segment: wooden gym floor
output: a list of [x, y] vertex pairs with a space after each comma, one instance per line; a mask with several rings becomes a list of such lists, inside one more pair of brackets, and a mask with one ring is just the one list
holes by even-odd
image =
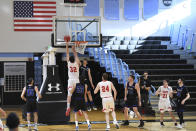
[[[143, 131], [169, 131], [178, 130], [180, 129], [176, 129], [173, 122], [169, 122], [166, 120], [170, 120], [169, 116], [164, 119], [168, 122], [164, 122], [166, 126], [161, 128], [159, 122], [159, 117], [146, 117], [144, 116], [143, 118], [145, 122], [145, 125], [143, 129], [140, 129], [136, 127], [139, 125], [137, 118], [131, 119], [133, 120], [130, 124], [129, 126], [120, 126], [120, 130], [119, 128], [118, 131], [136, 131], [134, 130]], [[48, 125], [38, 126], [38, 129], [41, 131], [74, 131], [75, 129], [75, 125], [73, 124], [69, 125]], [[186, 126], [186, 127], [182, 129], [179, 130], [183, 131], [196, 131], [196, 116], [186, 116], [185, 118], [185, 122], [187, 119]], [[103, 123], [105, 119], [104, 115], [105, 114], [100, 111], [92, 111], [88, 113], [90, 121]], [[26, 122], [22, 120], [22, 113], [20, 109], [6, 109], [6, 113], [15, 112], [19, 116], [21, 123], [21, 125], [26, 124]], [[101, 131], [105, 130], [106, 124], [92, 124], [92, 128], [91, 131]], [[117, 120], [124, 120], [124, 117], [122, 112], [118, 111], [117, 114]], [[82, 131], [87, 131], [87, 125], [85, 124], [80, 124], [78, 128]], [[27, 127], [21, 127], [20, 126], [19, 131], [26, 131], [28, 130]], [[74, 122], [74, 116], [72, 111], [71, 114], [71, 122]], [[117, 131], [113, 125], [111, 123], [111, 131]], [[84, 117], [82, 116], [83, 117], [79, 117], [79, 121], [85, 121]], [[5, 127], [5, 131], [8, 131], [7, 127], [6, 129]], [[110, 115], [110, 120], [112, 120], [112, 118]], [[176, 115], [176, 119], [178, 120], [178, 118]], [[3, 122], [4, 123], [5, 123], [4, 119]]]

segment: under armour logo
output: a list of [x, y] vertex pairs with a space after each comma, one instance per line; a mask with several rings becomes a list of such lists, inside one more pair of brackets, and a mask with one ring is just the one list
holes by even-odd
[[49, 86], [48, 91], [52, 91], [52, 88], [55, 88], [57, 90], [55, 91], [60, 91], [60, 87], [59, 89], [60, 84], [58, 83], [57, 82], [56, 86], [52, 86], [51, 84], [52, 83], [48, 84], [48, 88]]

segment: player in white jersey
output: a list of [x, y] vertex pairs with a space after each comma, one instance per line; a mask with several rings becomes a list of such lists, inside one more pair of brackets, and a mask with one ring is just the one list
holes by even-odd
[[78, 57], [77, 52], [75, 50], [75, 46], [72, 46], [72, 51], [74, 55], [75, 56], [69, 56], [69, 54], [68, 41], [66, 44], [66, 57], [68, 68], [68, 90], [67, 101], [67, 105], [66, 116], [68, 116], [70, 112], [70, 106], [72, 93], [70, 92], [75, 84], [78, 83], [79, 83], [79, 71], [80, 61]]
[[[108, 81], [108, 74], [106, 73], [104, 73], [102, 77], [102, 79], [103, 81], [98, 83], [96, 89], [94, 90], [94, 94], [96, 94], [100, 89], [100, 95], [102, 99], [102, 102], [103, 110], [101, 111], [105, 112], [105, 116], [107, 125], [106, 130], [109, 130], [110, 129], [109, 120], [109, 112], [113, 112], [110, 114], [112, 114], [113, 120], [113, 124], [115, 124], [117, 129], [119, 129], [119, 126], [116, 119], [115, 106], [114, 101], [116, 100], [117, 92], [112, 82]], [[113, 98], [112, 91], [114, 92], [114, 96]]]
[[158, 95], [160, 96], [159, 99], [159, 104], [158, 104], [160, 112], [160, 124], [161, 126], [165, 126], [163, 122], [163, 120], [164, 112], [167, 111], [169, 112], [169, 114], [174, 122], [176, 127], [179, 128], [179, 124], [178, 126], [175, 118], [172, 112], [172, 108], [170, 102], [170, 96], [172, 99], [173, 95], [172, 87], [168, 86], [168, 80], [163, 80], [163, 86], [160, 86], [156, 92], [157, 97]]
[[[1, 108], [0, 109], [0, 113], [4, 116], [2, 117], [6, 117], [6, 112]], [[0, 118], [0, 131], [3, 131], [4, 129], [3, 124]]]

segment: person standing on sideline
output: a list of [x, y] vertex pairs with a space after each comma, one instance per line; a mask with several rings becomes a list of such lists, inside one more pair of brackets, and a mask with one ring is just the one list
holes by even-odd
[[[93, 110], [97, 110], [96, 106], [94, 104], [93, 99], [91, 93], [92, 87], [94, 91], [94, 87], [95, 88], [92, 80], [91, 71], [89, 67], [87, 66], [88, 62], [86, 58], [83, 60], [83, 63], [81, 67], [80, 68], [80, 75], [84, 77], [85, 79], [85, 85], [86, 83], [88, 87], [87, 88], [87, 94], [85, 96], [85, 101], [87, 106], [87, 110], [90, 111], [91, 111], [91, 105], [93, 109]], [[88, 103], [88, 99], [89, 97], [90, 104]]]
[[30, 117], [31, 113], [34, 113], [34, 124], [35, 122], [34, 129], [37, 130], [38, 130], [37, 125], [38, 120], [37, 107], [37, 102], [36, 100], [37, 96], [41, 99], [42, 97], [39, 91], [38, 92], [38, 87], [36, 86], [34, 86], [34, 82], [33, 78], [29, 78], [27, 81], [27, 86], [23, 88], [23, 90], [21, 96], [22, 100], [26, 101], [27, 117], [28, 124], [28, 128], [30, 128]]
[[147, 112], [149, 100], [149, 91], [151, 88], [151, 81], [148, 76], [148, 72], [144, 72], [143, 77], [142, 76], [140, 84], [141, 86], [141, 91], [140, 89], [141, 93], [141, 101], [143, 109], [142, 112], [145, 113]]
[[129, 82], [127, 84], [125, 89], [125, 93], [124, 97], [125, 105], [124, 112], [125, 120], [123, 124], [121, 125], [127, 126], [125, 125], [129, 125], [129, 120], [128, 122], [129, 117], [128, 116], [128, 112], [129, 108], [133, 108], [134, 113], [136, 114], [138, 119], [140, 120], [140, 123], [138, 127], [143, 127], [144, 125], [144, 123], [140, 114], [138, 110], [138, 105], [141, 106], [141, 102], [140, 89], [139, 84], [134, 82], [135, 77], [132, 75], [130, 75], [128, 79]]
[[[103, 73], [102, 78], [102, 82], [99, 82], [97, 85], [96, 89], [94, 90], [94, 94], [97, 94], [100, 89], [100, 95], [102, 99], [102, 102], [103, 110], [101, 111], [105, 112], [105, 116], [106, 122], [107, 125], [106, 130], [110, 130], [109, 116], [109, 112], [113, 112], [111, 113], [113, 118], [113, 124], [117, 127], [115, 128], [119, 129], [119, 127], [118, 123], [116, 119], [115, 106], [114, 101], [116, 100], [117, 92], [112, 82], [108, 81], [108, 75], [107, 73]], [[113, 98], [112, 91], [114, 92], [114, 96]]]
[[186, 101], [190, 98], [190, 95], [188, 89], [187, 89], [185, 85], [184, 87], [184, 80], [183, 78], [179, 78], [178, 81], [177, 91], [173, 92], [177, 94], [176, 97], [177, 95], [177, 113], [180, 121], [180, 125], [183, 127], [185, 127], [183, 116], [183, 114], [185, 106]]

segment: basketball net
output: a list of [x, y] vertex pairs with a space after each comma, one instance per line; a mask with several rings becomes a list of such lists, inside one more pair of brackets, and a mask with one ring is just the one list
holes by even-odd
[[65, 36], [64, 38], [65, 42], [70, 44], [71, 46], [73, 42], [74, 43], [76, 52], [81, 53], [79, 54], [84, 54], [86, 47], [88, 43], [87, 41], [80, 41], [70, 42], [71, 38], [70, 40], [70, 36]]

